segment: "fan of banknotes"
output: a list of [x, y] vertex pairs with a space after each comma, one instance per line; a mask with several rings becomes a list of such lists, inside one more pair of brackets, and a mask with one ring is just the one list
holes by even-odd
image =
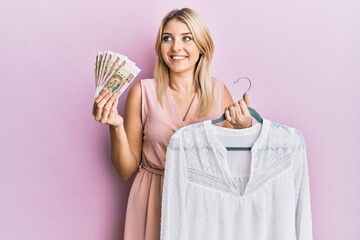
[[100, 94], [102, 90], [106, 88], [115, 93], [117, 97], [121, 96], [121, 95], [140, 72], [142, 70], [137, 67], [135, 63], [133, 62], [127, 57], [116, 52], [108, 51], [100, 51], [96, 54], [95, 67], [95, 83], [96, 87], [95, 94], [95, 98]]

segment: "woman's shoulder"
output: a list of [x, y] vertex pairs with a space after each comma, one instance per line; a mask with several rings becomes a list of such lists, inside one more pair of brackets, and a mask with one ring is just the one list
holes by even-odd
[[154, 96], [155, 86], [155, 80], [153, 79], [142, 79], [139, 81], [134, 83], [132, 87], [131, 87], [128, 95], [128, 99], [131, 101], [142, 101], [140, 100], [144, 98], [147, 99], [151, 98]]
[[214, 76], [212, 76], [211, 79], [213, 83], [218, 83], [216, 84], [222, 83], [223, 85], [223, 81], [218, 78]]
[[221, 88], [221, 90], [224, 86], [224, 82], [221, 80], [217, 78], [212, 76], [211, 78], [212, 80], [213, 89], [217, 88]]
[[135, 97], [136, 98], [141, 96], [141, 86], [140, 82], [136, 82], [130, 89], [129, 91], [128, 98], [130, 98], [130, 99]]
[[141, 79], [139, 82], [140, 85], [143, 92], [144, 91], [148, 90], [152, 91], [154, 90], [156, 86], [155, 81], [155, 79], [149, 78], [147, 79]]
[[140, 82], [142, 84], [150, 85], [149, 84], [155, 85], [155, 79], [151, 78], [147, 78], [145, 79], [141, 79]]

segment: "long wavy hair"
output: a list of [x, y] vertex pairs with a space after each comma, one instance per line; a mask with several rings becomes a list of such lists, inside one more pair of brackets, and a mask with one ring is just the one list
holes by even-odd
[[196, 91], [200, 91], [200, 99], [197, 113], [199, 117], [206, 115], [214, 103], [214, 99], [212, 89], [212, 82], [210, 72], [210, 65], [214, 51], [214, 45], [208, 28], [201, 16], [193, 10], [188, 8], [184, 8], [180, 9], [176, 9], [169, 12], [163, 19], [159, 28], [155, 45], [155, 50], [157, 55], [157, 59], [154, 70], [154, 77], [156, 81], [156, 89], [158, 101], [162, 104], [163, 97], [170, 82], [169, 68], [166, 64], [161, 53], [161, 47], [163, 31], [167, 23], [172, 19], [176, 19], [186, 24], [192, 33], [194, 42], [200, 50], [201, 54], [195, 68], [194, 74], [194, 78], [196, 89]]

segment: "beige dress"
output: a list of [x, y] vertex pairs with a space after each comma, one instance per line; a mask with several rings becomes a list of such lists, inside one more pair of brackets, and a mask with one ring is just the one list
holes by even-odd
[[213, 91], [215, 99], [215, 105], [206, 117], [198, 118], [196, 112], [199, 101], [199, 94], [195, 95], [184, 120], [182, 118], [180, 112], [171, 92], [170, 88], [167, 89], [163, 106], [157, 101], [155, 83], [154, 79], [141, 80], [142, 102], [142, 123], [144, 128], [143, 133], [142, 160], [139, 170], [135, 178], [129, 195], [126, 215], [124, 235], [124, 240], [160, 240], [160, 234], [161, 202], [163, 183], [163, 175], [165, 163], [166, 149], [170, 139], [174, 132], [180, 128], [190, 124], [210, 119], [215, 119], [221, 116], [224, 111], [224, 104], [223, 100], [224, 86], [223, 82], [213, 79]]

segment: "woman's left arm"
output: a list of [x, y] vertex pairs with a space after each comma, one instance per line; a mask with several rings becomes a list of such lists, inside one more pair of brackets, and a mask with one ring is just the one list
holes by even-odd
[[227, 87], [224, 84], [224, 102], [225, 110], [224, 108], [225, 116], [227, 121], [225, 123], [225, 127], [241, 129], [239, 128], [247, 128], [252, 126], [252, 117], [248, 109], [249, 103], [248, 95], [244, 94], [243, 98], [236, 102], [234, 102], [230, 93]]

